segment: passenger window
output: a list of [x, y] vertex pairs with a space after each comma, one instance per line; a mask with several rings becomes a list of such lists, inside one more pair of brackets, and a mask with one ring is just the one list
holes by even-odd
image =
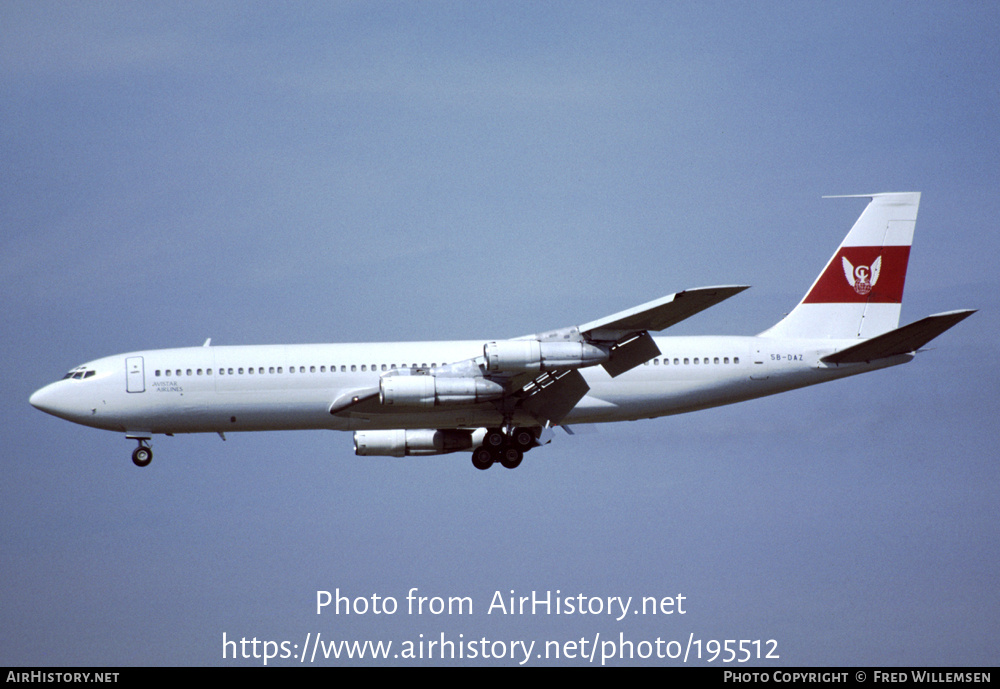
[[684, 358], [684, 364], [686, 365], [690, 363], [689, 358]]
[[315, 373], [316, 371], [316, 367], [314, 366], [310, 366], [310, 373]]
[[739, 359], [738, 357], [734, 357], [734, 364], [740, 364]]
[[241, 375], [243, 375], [244, 371], [245, 370], [241, 367], [239, 368], [238, 369], [238, 373]]
[[729, 364], [729, 359], [728, 357], [724, 357], [723, 359], [723, 363], [725, 364]]
[[212, 369], [210, 368], [206, 370], [206, 375], [211, 376], [212, 374]]
[[227, 370], [228, 375], [233, 375], [234, 373], [234, 369], [232, 368], [228, 368], [228, 372]]
[[346, 372], [347, 370], [347, 369], [346, 365], [341, 365], [341, 372]]
[[155, 377], [159, 377], [161, 376], [161, 372], [160, 370], [156, 370], [155, 373]]

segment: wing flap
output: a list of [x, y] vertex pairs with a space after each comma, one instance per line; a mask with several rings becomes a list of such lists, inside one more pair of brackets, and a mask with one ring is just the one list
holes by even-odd
[[915, 352], [930, 341], [974, 313], [976, 310], [957, 310], [929, 316], [903, 327], [888, 332], [824, 357], [820, 361], [833, 364], [862, 363], [897, 355]]
[[660, 350], [651, 336], [645, 331], [636, 336], [611, 348], [609, 360], [602, 365], [611, 377], [616, 377], [629, 370], [661, 354]]
[[520, 402], [520, 407], [543, 423], [558, 424], [588, 392], [590, 388], [581, 374], [576, 369], [564, 373], [548, 376], [549, 380], [544, 376], [534, 381], [537, 388], [528, 391], [529, 396]]

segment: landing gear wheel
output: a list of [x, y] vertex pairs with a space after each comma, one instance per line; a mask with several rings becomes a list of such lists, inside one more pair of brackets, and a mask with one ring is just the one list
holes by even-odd
[[145, 445], [141, 445], [135, 449], [132, 454], [132, 461], [136, 466], [143, 467], [148, 466], [152, 460], [153, 454], [152, 449]]
[[532, 448], [535, 442], [535, 435], [530, 428], [519, 427], [514, 429], [511, 435], [511, 441], [515, 447], [523, 453]]
[[485, 436], [483, 442], [483, 446], [492, 450], [498, 450], [506, 443], [507, 439], [504, 433], [498, 429], [490, 429]]
[[523, 458], [523, 452], [516, 447], [511, 445], [504, 448], [501, 452], [499, 461], [503, 467], [510, 469], [518, 468]]
[[495, 460], [492, 451], [488, 448], [484, 446], [480, 446], [473, 451], [472, 456], [472, 463], [477, 469], [486, 470], [492, 466]]

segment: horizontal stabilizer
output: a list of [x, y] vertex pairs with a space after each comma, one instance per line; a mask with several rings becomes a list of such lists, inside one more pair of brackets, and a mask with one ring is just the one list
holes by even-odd
[[822, 358], [825, 363], [838, 364], [870, 362], [874, 360], [917, 351], [924, 345], [975, 312], [975, 310], [958, 310], [929, 316], [906, 326], [888, 332]]
[[579, 331], [590, 339], [618, 339], [618, 337], [603, 338], [602, 333], [623, 333], [647, 331], [660, 331], [723, 301], [748, 288], [747, 285], [706, 287], [687, 290], [658, 299], [579, 326]]

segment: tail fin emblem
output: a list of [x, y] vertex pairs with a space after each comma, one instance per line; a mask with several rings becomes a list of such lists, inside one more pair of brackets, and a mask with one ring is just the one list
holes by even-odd
[[859, 266], [855, 268], [846, 257], [842, 257], [842, 263], [846, 279], [858, 295], [865, 295], [869, 293], [878, 280], [880, 272], [882, 257], [880, 256], [874, 260], [870, 267], [866, 266]]

